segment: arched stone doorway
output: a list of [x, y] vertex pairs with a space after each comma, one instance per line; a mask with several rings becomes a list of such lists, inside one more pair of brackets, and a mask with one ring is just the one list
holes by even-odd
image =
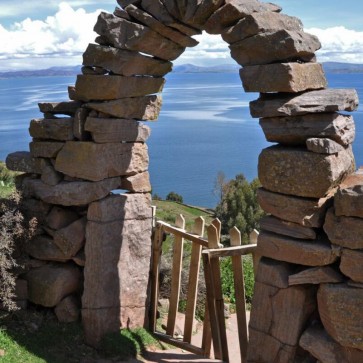
[[[204, 30], [221, 35], [230, 46], [231, 56], [243, 67], [240, 73], [245, 90], [262, 93], [250, 106], [252, 116], [260, 118], [267, 140], [281, 144], [266, 149], [260, 154], [259, 175], [263, 188], [259, 192], [260, 205], [272, 216], [265, 220], [259, 243], [259, 251], [267, 258], [261, 264], [250, 331], [251, 347], [265, 346], [264, 352], [251, 353], [249, 361], [294, 361], [302, 331], [315, 308], [314, 301], [317, 292], [310, 286], [290, 286], [285, 278], [304, 266], [318, 269], [335, 263], [343, 252], [326, 240], [321, 240], [326, 211], [332, 201], [332, 192], [354, 169], [354, 160], [350, 146], [354, 138], [354, 124], [351, 117], [336, 112], [356, 110], [358, 99], [354, 90], [329, 90], [320, 64], [316, 63], [315, 52], [321, 46], [317, 38], [304, 32], [298, 19], [281, 14], [279, 6], [254, 0], [237, 1], [211, 0], [190, 1], [146, 0], [117, 1], [123, 9], [117, 8], [114, 14], [101, 13], [95, 28], [99, 36], [85, 51], [83, 74], [77, 77], [76, 86], [69, 89], [70, 102], [40, 105], [45, 119], [32, 121], [30, 131], [33, 138], [29, 154], [11, 154], [7, 161], [9, 168], [34, 174], [23, 179], [22, 186], [31, 207], [44, 217], [44, 233], [30, 252], [33, 258], [54, 262], [29, 272], [28, 277], [31, 301], [46, 306], [55, 306], [80, 286], [79, 265], [84, 265], [84, 289], [82, 299], [82, 316], [88, 342], [96, 345], [104, 333], [128, 326], [143, 325], [147, 318], [152, 222], [146, 141], [149, 135], [148, 127], [138, 121], [156, 119], [161, 106], [161, 97], [153, 95], [162, 92], [164, 81], [162, 77], [172, 69], [172, 63], [186, 48], [197, 44], [191, 36]], [[353, 296], [347, 306], [362, 297], [362, 293], [346, 285], [323, 285], [319, 290], [321, 305], [329, 305], [330, 297]], [[354, 252], [357, 247], [341, 242], [335, 222], [341, 216], [330, 210], [324, 229], [333, 243], [347, 248], [346, 259], [358, 259]], [[54, 294], [52, 301], [41, 296], [42, 282], [45, 273], [53, 282], [66, 278], [67, 283], [62, 295]], [[340, 189], [343, 216], [361, 218], [360, 212], [346, 206], [349, 190], [359, 184], [356, 178]], [[340, 349], [363, 348], [354, 334], [347, 340], [339, 335], [332, 336], [341, 344]], [[321, 319], [326, 329], [333, 335], [338, 323], [324, 315]], [[287, 316], [285, 320], [277, 319], [270, 307], [282, 305]], [[124, 189], [129, 193], [109, 195], [113, 189]], [[55, 118], [59, 115], [69, 115], [71, 118]], [[296, 319], [296, 324], [291, 324], [291, 315]], [[46, 252], [42, 245], [51, 246]], [[84, 244], [85, 259], [81, 253]]]

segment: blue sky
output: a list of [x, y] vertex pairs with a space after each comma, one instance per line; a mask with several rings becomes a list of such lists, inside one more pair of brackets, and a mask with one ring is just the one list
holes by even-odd
[[[117, 4], [116, 0], [67, 0], [63, 1], [51, 0], [35, 0], [19, 2], [12, 0], [0, 0], [0, 41], [2, 45], [0, 49], [0, 71], [23, 69], [47, 68], [52, 66], [71, 65], [81, 64], [81, 55], [88, 43], [93, 41], [95, 35], [92, 30], [100, 9], [112, 12]], [[345, 0], [344, 2], [335, 0], [279, 0], [275, 2], [283, 7], [283, 12], [289, 15], [297, 16], [303, 21], [306, 31], [318, 35], [324, 47], [318, 54], [319, 61], [340, 61], [356, 63], [363, 63], [363, 0]], [[208, 65], [232, 62], [226, 45], [219, 36], [212, 36], [204, 34], [197, 37], [201, 44], [197, 47], [187, 51], [180, 58], [177, 63], [191, 63], [199, 65]]]

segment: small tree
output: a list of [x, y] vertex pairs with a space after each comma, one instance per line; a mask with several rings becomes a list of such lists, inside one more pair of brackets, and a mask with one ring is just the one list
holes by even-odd
[[252, 230], [258, 228], [260, 219], [263, 215], [263, 211], [258, 205], [256, 193], [260, 185], [258, 179], [254, 179], [250, 184], [242, 174], [238, 174], [233, 180], [226, 181], [223, 189], [224, 191], [222, 199], [218, 204], [215, 210], [216, 216], [222, 221], [222, 233], [228, 234], [229, 229], [235, 226], [240, 230], [243, 243], [248, 243], [250, 234]]
[[166, 200], [171, 201], [182, 203], [183, 203], [183, 197], [180, 195], [174, 192], [170, 192], [166, 197]]

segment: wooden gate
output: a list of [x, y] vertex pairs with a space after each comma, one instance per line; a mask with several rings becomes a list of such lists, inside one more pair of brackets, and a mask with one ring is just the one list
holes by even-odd
[[[207, 229], [207, 238], [204, 237], [205, 222], [202, 216], [196, 219], [191, 232], [185, 231], [185, 220], [181, 214], [176, 220], [175, 227], [162, 221], [156, 222], [153, 244], [152, 277], [152, 284], [150, 329], [160, 340], [196, 354], [206, 357], [211, 357], [211, 344], [213, 343], [214, 358], [229, 362], [228, 348], [225, 321], [225, 313], [221, 279], [220, 258], [232, 258], [232, 263], [236, 302], [236, 309], [241, 358], [242, 363], [246, 362], [246, 356], [248, 340], [247, 331], [245, 294], [243, 272], [242, 255], [253, 254], [254, 268], [255, 273], [259, 259], [256, 253], [258, 231], [253, 231], [250, 237], [251, 244], [242, 246], [240, 233], [237, 228], [230, 229], [230, 235], [231, 247], [224, 248], [220, 243], [221, 233], [221, 222], [216, 218]], [[162, 250], [162, 246], [165, 234], [170, 234], [174, 236], [172, 269], [171, 276], [171, 287], [169, 303], [169, 308], [165, 332], [157, 331], [160, 265]], [[178, 339], [174, 336], [176, 317], [178, 311], [184, 246], [185, 243], [192, 243], [191, 250], [185, 316], [185, 321], [182, 339]], [[201, 346], [192, 345], [193, 324], [195, 317], [201, 260], [203, 263], [203, 268], [206, 287], [206, 298], [205, 315], [203, 321], [203, 337]]]

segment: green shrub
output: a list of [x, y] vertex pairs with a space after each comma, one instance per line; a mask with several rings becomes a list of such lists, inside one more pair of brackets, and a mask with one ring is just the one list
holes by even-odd
[[0, 185], [3, 186], [12, 186], [14, 183], [14, 178], [18, 173], [8, 170], [4, 162], [0, 161]]
[[15, 250], [19, 256], [20, 254], [24, 243], [30, 239], [36, 227], [35, 220], [27, 221], [23, 216], [20, 210], [21, 204], [21, 198], [18, 193], [14, 193], [9, 199], [0, 199], [0, 303], [8, 311], [16, 310], [16, 305], [14, 301], [15, 294], [14, 296], [16, 277], [15, 269], [19, 266], [18, 265], [14, 256]]
[[[222, 289], [225, 300], [234, 304], [236, 303], [235, 294], [233, 274], [232, 265], [232, 258], [225, 258], [221, 260], [221, 273]], [[245, 292], [245, 296], [247, 304], [251, 304], [253, 295], [254, 283], [254, 278], [253, 263], [252, 256], [248, 255], [243, 257], [243, 268], [244, 276]]]
[[166, 197], [166, 200], [171, 201], [182, 203], [183, 203], [183, 197], [180, 195], [174, 192], [170, 192]]

